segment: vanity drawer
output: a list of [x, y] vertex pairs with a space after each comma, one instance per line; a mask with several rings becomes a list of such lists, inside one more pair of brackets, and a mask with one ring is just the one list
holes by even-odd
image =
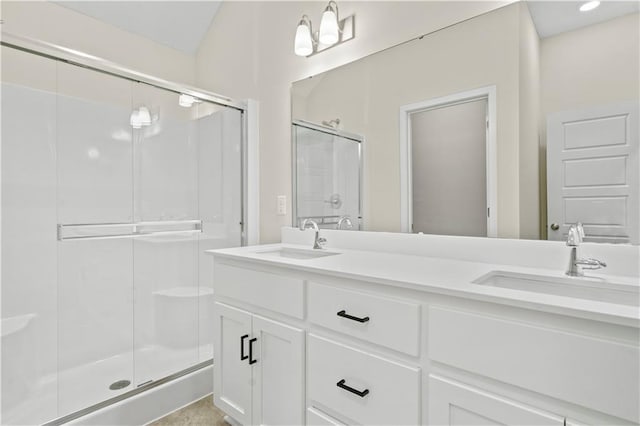
[[214, 267], [214, 291], [216, 296], [222, 296], [232, 298], [253, 305], [301, 319], [304, 318], [303, 304], [304, 284], [302, 279], [293, 278], [288, 276], [232, 266], [215, 262]]
[[414, 356], [419, 356], [420, 340], [419, 336], [420, 320], [420, 304], [414, 303], [324, 285], [309, 281], [308, 290], [308, 315], [311, 322], [348, 335], [393, 349]]
[[432, 360], [491, 378], [638, 423], [640, 396], [638, 378], [640, 374], [639, 363], [640, 349], [636, 346], [524, 323], [506, 318], [497, 318], [475, 313], [464, 312], [442, 307], [431, 307], [429, 311], [428, 354]]
[[344, 426], [344, 423], [341, 422], [328, 415], [320, 410], [319, 410], [314, 407], [309, 407], [307, 410], [307, 426]]
[[310, 334], [308, 340], [308, 348], [307, 390], [309, 399], [334, 411], [358, 424], [377, 424], [414, 425], [420, 423], [420, 384], [421, 370], [416, 367], [410, 367]]

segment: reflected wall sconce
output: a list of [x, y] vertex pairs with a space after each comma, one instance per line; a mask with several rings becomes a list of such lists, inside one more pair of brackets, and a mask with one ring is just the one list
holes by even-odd
[[180, 106], [187, 108], [191, 107], [194, 103], [198, 103], [201, 102], [201, 101], [193, 96], [186, 94], [181, 94], [180, 93], [178, 102]]
[[[151, 114], [149, 110], [146, 106], [142, 106], [137, 109], [133, 110], [130, 116], [130, 123], [131, 127], [135, 129], [139, 129], [143, 127], [150, 126], [152, 122], [152, 118]], [[154, 116], [154, 121], [157, 120], [157, 116]]]
[[332, 47], [336, 46], [354, 38], [355, 34], [355, 16], [352, 15], [341, 20], [339, 18], [337, 2], [330, 0], [322, 15], [319, 31], [315, 32], [313, 30], [311, 21], [307, 15], [303, 15], [297, 27], [294, 43], [294, 51], [296, 55], [308, 57]]

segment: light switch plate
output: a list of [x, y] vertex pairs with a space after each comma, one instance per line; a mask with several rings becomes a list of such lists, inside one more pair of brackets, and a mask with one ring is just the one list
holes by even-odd
[[286, 195], [281, 195], [277, 196], [277, 215], [281, 216], [286, 215], [287, 206], [286, 205]]

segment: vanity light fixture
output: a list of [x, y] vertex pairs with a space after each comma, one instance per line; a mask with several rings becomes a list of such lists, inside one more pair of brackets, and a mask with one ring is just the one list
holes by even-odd
[[300, 21], [296, 30], [296, 34], [294, 42], [294, 50], [296, 55], [301, 56], [308, 56], [312, 54], [314, 49], [314, 44], [312, 26], [311, 22], [307, 15], [303, 15]]
[[322, 15], [319, 32], [319, 41], [325, 45], [332, 45], [338, 42], [340, 29], [338, 23], [338, 7], [335, 1], [331, 0], [325, 9]]
[[581, 5], [579, 9], [582, 12], [590, 11], [596, 8], [600, 5], [600, 1], [590, 1]]
[[354, 28], [355, 17], [352, 15], [342, 20], [339, 19], [338, 6], [336, 2], [331, 0], [323, 12], [321, 20], [320, 29], [317, 33], [313, 31], [311, 21], [307, 15], [303, 15], [297, 27], [294, 43], [294, 51], [296, 55], [306, 57], [310, 56], [354, 38], [355, 33]]

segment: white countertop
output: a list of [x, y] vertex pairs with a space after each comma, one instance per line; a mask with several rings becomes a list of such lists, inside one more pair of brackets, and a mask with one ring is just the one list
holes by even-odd
[[[640, 307], [630, 306], [562, 296], [474, 284], [473, 281], [493, 271], [500, 271], [561, 278], [567, 278], [563, 271], [502, 264], [487, 263], [403, 254], [335, 248], [323, 250], [340, 255], [308, 259], [295, 259], [263, 254], [259, 253], [284, 247], [307, 250], [312, 247], [290, 244], [264, 245], [212, 250], [206, 252], [220, 259], [247, 260], [255, 263], [366, 281], [379, 284], [478, 300], [573, 316], [640, 328]], [[599, 282], [608, 282], [639, 287], [638, 279], [633, 277], [593, 274]]]

